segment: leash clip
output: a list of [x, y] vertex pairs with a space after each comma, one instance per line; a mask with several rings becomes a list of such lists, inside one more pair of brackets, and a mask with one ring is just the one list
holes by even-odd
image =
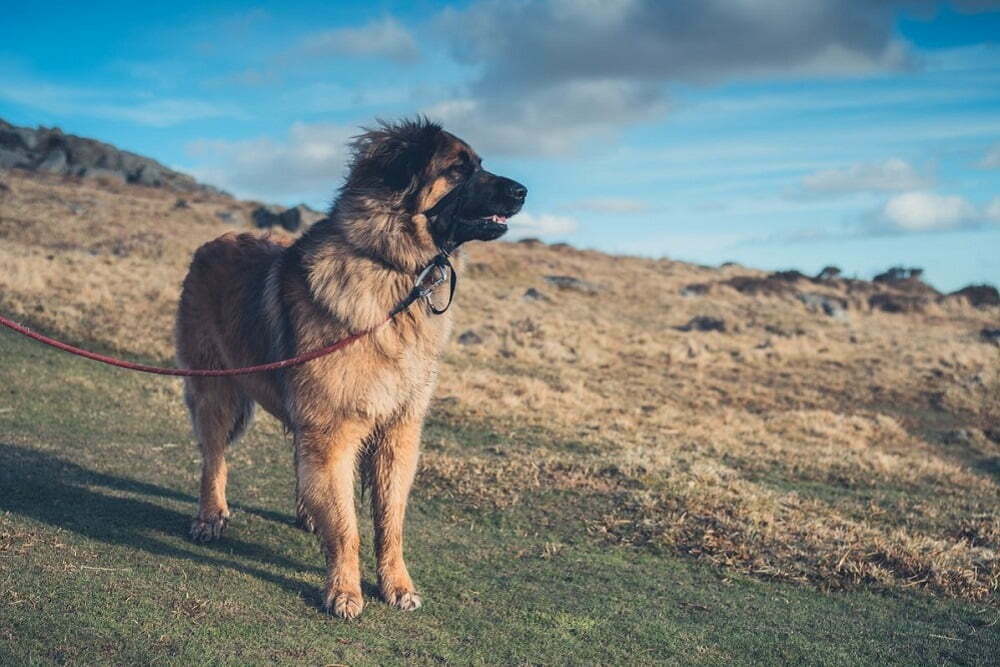
[[[419, 273], [410, 292], [390, 313], [390, 318], [403, 311], [416, 301], [423, 298], [433, 314], [439, 315], [447, 311], [452, 302], [457, 284], [457, 275], [448, 258], [448, 254], [444, 249]], [[439, 308], [433, 303], [432, 296], [434, 290], [446, 282], [450, 282], [448, 302], [443, 308]], [[436, 269], [437, 273], [429, 284], [424, 284]]]
[[[436, 288], [448, 280], [449, 268], [436, 262], [432, 262], [416, 277], [414, 288], [418, 298], [426, 299], [429, 303], [432, 294]], [[428, 284], [424, 284], [428, 277], [436, 269], [437, 274], [433, 281]]]

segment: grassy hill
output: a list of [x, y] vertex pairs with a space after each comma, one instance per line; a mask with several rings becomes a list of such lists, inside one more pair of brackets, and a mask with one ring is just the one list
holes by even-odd
[[[292, 528], [290, 445], [276, 423], [264, 417], [233, 452], [231, 501], [236, 511], [225, 540], [206, 547], [185, 542], [186, 523], [195, 510], [197, 460], [176, 381], [106, 369], [0, 333], [0, 652], [14, 662], [306, 662], [382, 663], [404, 658], [419, 662], [641, 663], [653, 660], [713, 663], [775, 661], [900, 663], [952, 661], [986, 664], [999, 652], [1000, 580], [1000, 349], [979, 334], [1000, 324], [1000, 310], [906, 285], [777, 276], [735, 265], [720, 268], [620, 257], [533, 242], [470, 247], [457, 304], [458, 324], [436, 397], [408, 528], [410, 568], [428, 603], [415, 614], [400, 614], [374, 602], [358, 623], [339, 623], [318, 611], [322, 560], [313, 538]], [[229, 228], [223, 217], [249, 205], [206, 194], [178, 201], [164, 190], [7, 172], [0, 188], [0, 312], [87, 346], [156, 361], [170, 360], [173, 309], [191, 251]]]

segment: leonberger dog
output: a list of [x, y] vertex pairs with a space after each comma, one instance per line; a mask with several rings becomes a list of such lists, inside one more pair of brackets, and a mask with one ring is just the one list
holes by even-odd
[[[249, 234], [229, 233], [197, 249], [183, 286], [176, 326], [177, 359], [183, 368], [227, 369], [273, 362], [315, 350], [351, 335], [376, 328], [410, 292], [416, 277], [445, 248], [461, 268], [455, 248], [468, 241], [497, 239], [507, 231], [506, 219], [520, 211], [527, 192], [525, 186], [482, 169], [480, 157], [467, 143], [423, 118], [379, 125], [355, 138], [347, 178], [328, 216], [291, 243]], [[358, 617], [363, 608], [354, 484], [358, 470], [371, 492], [379, 589], [386, 603], [407, 611], [422, 605], [403, 558], [403, 528], [407, 499], [416, 472], [423, 421], [435, 386], [441, 356], [452, 327], [452, 310], [436, 316], [427, 302], [419, 299], [385, 325], [337, 352], [293, 368], [233, 377], [186, 377], [184, 396], [203, 459], [198, 513], [189, 532], [196, 542], [219, 538], [228, 523], [225, 449], [245, 431], [257, 404], [281, 421], [293, 437], [298, 523], [318, 534], [328, 567], [323, 602], [325, 610], [342, 618]], [[447, 286], [442, 284], [430, 298], [447, 299]]]

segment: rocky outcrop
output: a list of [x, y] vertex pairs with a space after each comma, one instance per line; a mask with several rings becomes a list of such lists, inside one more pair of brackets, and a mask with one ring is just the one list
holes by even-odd
[[16, 169], [101, 180], [114, 183], [128, 183], [168, 189], [181, 193], [198, 193], [229, 197], [228, 193], [198, 182], [192, 177], [168, 168], [156, 161], [95, 140], [64, 133], [59, 128], [35, 128], [17, 127], [0, 119], [0, 169]]
[[301, 228], [307, 227], [324, 218], [323, 214], [312, 209], [304, 204], [300, 204], [286, 209], [273, 205], [262, 205], [254, 209], [251, 214], [255, 226], [264, 229], [279, 226], [291, 232], [297, 231]]
[[976, 307], [995, 306], [1000, 306], [1000, 292], [996, 287], [986, 284], [970, 285], [951, 293], [949, 296], [965, 299], [971, 305]]

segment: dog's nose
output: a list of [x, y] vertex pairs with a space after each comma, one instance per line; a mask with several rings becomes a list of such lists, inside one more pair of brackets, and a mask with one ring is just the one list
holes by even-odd
[[526, 187], [514, 181], [510, 181], [507, 186], [507, 195], [513, 199], [523, 201], [526, 197], [527, 191]]

